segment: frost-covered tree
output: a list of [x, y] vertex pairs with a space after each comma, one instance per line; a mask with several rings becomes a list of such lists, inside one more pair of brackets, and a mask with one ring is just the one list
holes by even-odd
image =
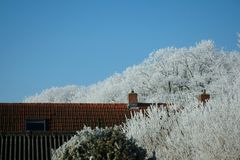
[[82, 86], [71, 86], [50, 88], [41, 92], [42, 93], [28, 97], [23, 101], [28, 102], [87, 102], [93, 103], [94, 102], [126, 102], [127, 100], [126, 96], [131, 89], [134, 89], [139, 95], [140, 102], [164, 102], [169, 101], [171, 96], [186, 93], [198, 94], [203, 89], [207, 89], [214, 96], [219, 92], [223, 91], [222, 86], [230, 79], [234, 79], [235, 75], [235, 72], [239, 70], [240, 60], [240, 56], [239, 52], [229, 52], [215, 48], [213, 41], [207, 40], [209, 41], [202, 41], [195, 46], [187, 48], [175, 48], [173, 47], [161, 49], [152, 53], [141, 63], [128, 68], [120, 74], [115, 74], [105, 80], [89, 86], [84, 87]]
[[24, 101], [27, 102], [48, 102], [52, 103], [56, 102], [61, 103], [69, 103], [74, 101], [76, 97], [77, 94], [82, 94], [86, 93], [83, 91], [85, 90], [84, 87], [79, 87], [75, 85], [68, 85], [64, 87], [53, 87], [49, 89], [44, 90], [40, 93], [42, 94], [37, 94], [34, 96], [26, 97], [28, 98]]

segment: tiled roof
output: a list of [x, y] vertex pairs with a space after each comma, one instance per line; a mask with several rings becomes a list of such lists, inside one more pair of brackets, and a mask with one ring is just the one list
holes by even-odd
[[92, 104], [84, 103], [86, 104], [74, 103], [0, 103], [0, 132], [21, 132], [25, 130], [25, 119], [43, 119], [47, 120], [48, 124], [48, 131], [75, 131], [83, 128], [84, 125], [94, 127], [98, 126], [101, 127], [118, 125], [123, 123], [130, 114], [131, 110], [128, 109], [128, 105], [123, 103], [115, 104], [111, 103], [107, 104]]

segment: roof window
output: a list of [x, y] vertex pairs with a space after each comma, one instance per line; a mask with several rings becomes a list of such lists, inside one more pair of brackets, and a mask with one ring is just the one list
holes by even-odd
[[47, 123], [45, 119], [26, 119], [25, 123], [25, 127], [26, 131], [46, 131], [47, 129]]

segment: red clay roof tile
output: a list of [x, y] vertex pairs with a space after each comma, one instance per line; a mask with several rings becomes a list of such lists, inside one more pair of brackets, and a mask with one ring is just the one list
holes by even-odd
[[73, 131], [82, 129], [84, 125], [94, 127], [98, 126], [101, 127], [109, 126], [118, 125], [125, 121], [125, 116], [128, 117], [130, 116], [130, 110], [128, 110], [127, 105], [122, 103], [116, 104], [90, 104], [86, 103], [82, 104], [72, 103], [19, 103], [0, 103], [0, 132], [20, 132], [25, 130], [25, 119], [46, 119], [48, 122], [48, 131]]

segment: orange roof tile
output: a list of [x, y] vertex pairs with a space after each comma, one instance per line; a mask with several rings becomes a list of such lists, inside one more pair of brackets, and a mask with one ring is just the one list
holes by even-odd
[[[0, 132], [24, 132], [26, 127], [25, 123], [27, 119], [39, 119], [47, 121], [47, 131], [54, 132], [72, 131], [81, 130], [84, 126], [84, 125], [92, 127], [104, 127], [109, 126], [119, 125], [126, 121], [126, 117], [130, 118], [131, 112], [135, 112], [141, 109], [145, 109], [152, 104], [150, 103], [138, 103], [134, 109], [129, 109], [129, 104], [121, 103], [0, 103]], [[158, 106], [167, 106], [163, 103], [159, 103]]]
[[48, 123], [48, 131], [73, 131], [82, 129], [84, 125], [94, 127], [98, 126], [101, 127], [119, 125], [125, 122], [125, 116], [129, 117], [131, 112], [128, 108], [127, 104], [120, 103], [118, 104], [102, 104], [74, 103], [13, 103], [0, 103], [0, 132], [18, 132], [25, 131], [25, 119], [46, 119]]

